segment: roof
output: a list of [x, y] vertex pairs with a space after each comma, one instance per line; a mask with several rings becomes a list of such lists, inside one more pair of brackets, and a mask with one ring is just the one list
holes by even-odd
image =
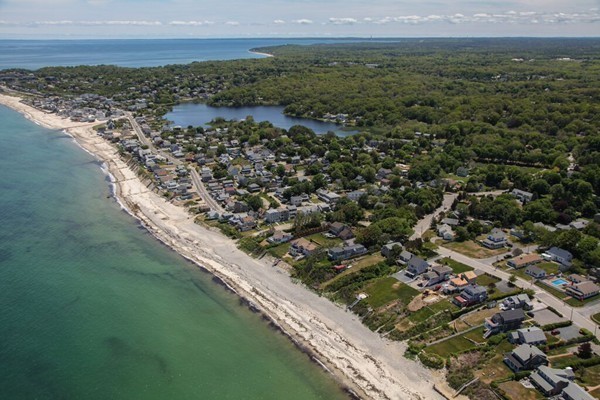
[[527, 267], [526, 271], [529, 271], [537, 275], [541, 274], [542, 272], [545, 273], [545, 271], [541, 268], [535, 265], [532, 265]]
[[541, 356], [546, 358], [546, 354], [536, 347], [529, 344], [522, 344], [514, 349], [511, 353], [521, 360], [525, 361], [536, 356]]
[[475, 279], [477, 278], [477, 274], [473, 271], [466, 271], [462, 273], [462, 274], [466, 280], [470, 280]]
[[590, 281], [585, 281], [587, 282], [583, 282], [573, 285], [573, 288], [582, 293], [583, 294], [589, 294], [600, 291], [600, 287], [594, 283]]
[[450, 280], [451, 284], [457, 287], [460, 287], [468, 285], [468, 281], [462, 278], [454, 278]]
[[449, 273], [453, 270], [449, 267], [445, 265], [435, 265], [430, 269], [440, 275], [441, 275], [445, 273]]
[[[546, 393], [552, 391], [554, 388], [554, 386], [550, 384], [547, 380], [542, 377], [538, 371], [536, 371], [530, 375], [530, 379], [539, 387]], [[546, 376], [551, 376], [546, 374]], [[541, 366], [540, 369], [541, 371]]]
[[485, 293], [487, 293], [487, 291], [485, 287], [478, 285], [471, 285], [465, 289], [466, 292], [472, 294], [470, 295], [475, 295]]
[[410, 259], [409, 264], [409, 268], [412, 267], [419, 269], [424, 269], [428, 268], [429, 264], [424, 260], [418, 256], [414, 256]]
[[499, 313], [505, 323], [507, 323], [519, 320], [524, 320], [525, 316], [523, 310], [519, 308], [517, 308], [518, 309], [504, 311], [500, 313]]
[[578, 385], [572, 382], [571, 382], [563, 389], [563, 393], [567, 394], [570, 399], [577, 400], [594, 400], [594, 398]]
[[558, 247], [553, 247], [549, 249], [546, 253], [551, 254], [564, 259], [571, 259], [572, 255], [569, 251], [562, 249]]
[[532, 327], [528, 328], [523, 328], [518, 330], [519, 336], [522, 338], [523, 342], [528, 344], [533, 343], [542, 342], [546, 341], [546, 337], [544, 333], [540, 328], [536, 327]]
[[532, 254], [527, 254], [521, 255], [510, 260], [511, 261], [516, 265], [523, 265], [535, 262], [541, 261], [542, 259], [539, 255], [535, 253], [530, 253]]

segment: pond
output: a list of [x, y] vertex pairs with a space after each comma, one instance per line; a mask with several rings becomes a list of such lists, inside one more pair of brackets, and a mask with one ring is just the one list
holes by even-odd
[[316, 134], [324, 134], [330, 131], [341, 137], [349, 136], [359, 132], [355, 130], [342, 130], [343, 126], [334, 123], [315, 120], [306, 118], [292, 117], [283, 114], [284, 106], [257, 106], [235, 107], [215, 107], [209, 106], [203, 103], [185, 103], [174, 106], [172, 111], [165, 115], [166, 119], [174, 122], [174, 124], [186, 127], [190, 125], [195, 126], [200, 126], [205, 125], [215, 118], [220, 117], [230, 120], [241, 120], [250, 115], [258, 122], [269, 121], [275, 126], [286, 130], [295, 125], [302, 125], [313, 130]]

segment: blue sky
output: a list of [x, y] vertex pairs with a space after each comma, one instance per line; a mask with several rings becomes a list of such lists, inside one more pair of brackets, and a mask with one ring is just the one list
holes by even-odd
[[384, 37], [473, 36], [600, 36], [600, 0], [509, 0], [505, 1], [443, 0], [257, 0], [252, 1], [232, 0], [0, 0], [0, 38], [80, 38], [243, 37], [371, 36]]

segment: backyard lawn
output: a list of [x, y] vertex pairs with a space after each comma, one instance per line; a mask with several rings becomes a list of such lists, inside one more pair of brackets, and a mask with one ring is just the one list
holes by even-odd
[[595, 366], [583, 368], [581, 370], [581, 375], [578, 379], [583, 385], [588, 386], [595, 386], [600, 384], [600, 365], [595, 365]]
[[446, 258], [441, 259], [440, 262], [441, 263], [448, 266], [452, 269], [455, 274], [459, 274], [465, 272], [474, 270], [473, 269], [473, 268], [467, 265], [451, 259], [446, 257]]
[[567, 295], [559, 290], [551, 287], [550, 285], [546, 285], [538, 281], [534, 284], [539, 287], [540, 287], [545, 290], [549, 293], [561, 300], [563, 300]]
[[436, 344], [427, 347], [425, 350], [426, 352], [436, 354], [440, 356], [445, 358], [455, 353], [461, 352], [470, 349], [478, 347], [463, 336], [464, 335], [460, 335]]
[[457, 310], [458, 307], [446, 299], [440, 301], [426, 306], [412, 313], [407, 318], [412, 322], [416, 324], [424, 321], [431, 316], [439, 312], [447, 309], [453, 311]]
[[486, 286], [486, 287], [492, 283], [496, 283], [500, 281], [501, 279], [486, 274], [482, 274], [476, 278], [476, 283], [482, 286]]
[[284, 243], [277, 246], [268, 249], [268, 252], [275, 257], [282, 259], [287, 253], [289, 249], [290, 244], [288, 243]]
[[544, 399], [540, 392], [534, 389], [526, 388], [517, 381], [508, 381], [498, 385], [500, 389], [506, 393], [507, 397], [511, 399], [528, 400]]
[[371, 307], [378, 308], [394, 300], [400, 299], [405, 304], [407, 304], [420, 292], [392, 277], [387, 277], [377, 281], [368, 287], [365, 291], [369, 296], [366, 300]]
[[334, 277], [328, 281], [322, 283], [320, 288], [326, 288], [326, 287], [342, 277], [356, 272], [366, 267], [376, 264], [385, 260], [385, 258], [379, 253], [376, 253], [369, 255], [355, 259], [347, 260], [342, 263], [347, 264], [353, 266], [345, 270]]
[[503, 248], [494, 250], [486, 248], [473, 241], [467, 241], [463, 242], [451, 242], [443, 244], [443, 246], [455, 251], [456, 251], [469, 257], [481, 259], [484, 258], [488, 258], [500, 255], [505, 253], [509, 250], [507, 248]]
[[591, 297], [582, 301], [579, 300], [574, 298], [570, 298], [565, 302], [568, 304], [574, 307], [581, 307], [587, 304], [595, 301], [600, 300], [600, 296], [596, 295], [596, 296]]
[[462, 331], [470, 328], [470, 327], [479, 325], [483, 323], [485, 319], [490, 317], [499, 311], [495, 308], [489, 309], [485, 308], [485, 309], [472, 313], [460, 318], [455, 321], [455, 326], [457, 330]]
[[308, 240], [318, 244], [320, 246], [324, 248], [329, 248], [337, 246], [343, 243], [342, 239], [336, 238], [329, 238], [325, 237], [322, 233], [316, 233], [318, 234], [309, 235], [304, 238]]
[[592, 315], [591, 318], [593, 321], [600, 325], [600, 313], [599, 313]]

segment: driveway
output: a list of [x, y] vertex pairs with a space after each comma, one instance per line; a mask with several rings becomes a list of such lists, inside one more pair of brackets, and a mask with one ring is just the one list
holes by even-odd
[[544, 325], [556, 323], [561, 322], [566, 320], [560, 317], [553, 312], [547, 309], [543, 309], [538, 311], [533, 311], [534, 319], [539, 325]]

